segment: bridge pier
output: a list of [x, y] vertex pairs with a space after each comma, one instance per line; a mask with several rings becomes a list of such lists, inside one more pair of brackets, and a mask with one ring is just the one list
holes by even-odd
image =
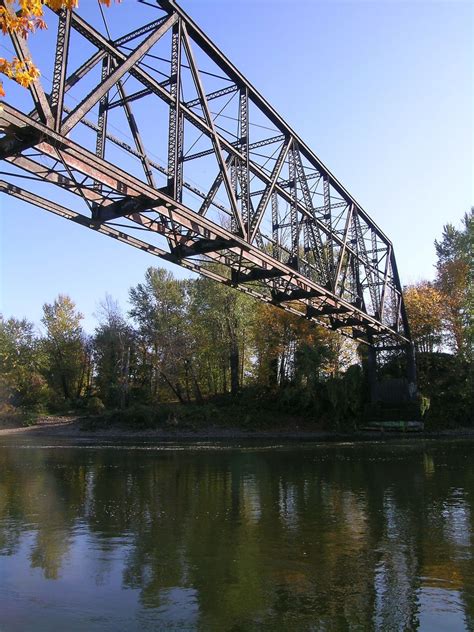
[[373, 402], [377, 401], [377, 386], [378, 382], [377, 375], [377, 351], [375, 347], [369, 345], [368, 350], [367, 367], [368, 375], [369, 391], [370, 401]]
[[402, 348], [404, 353], [404, 372], [398, 377], [379, 376], [377, 355], [380, 350], [373, 346], [368, 347], [367, 364], [368, 392], [369, 400], [365, 407], [364, 418], [367, 427], [371, 429], [423, 429], [422, 417], [421, 400], [417, 389], [415, 356], [413, 344], [409, 343]]
[[407, 362], [407, 367], [406, 369], [410, 398], [412, 401], [416, 398], [418, 393], [417, 384], [417, 377], [416, 364], [415, 351], [413, 342], [410, 342], [407, 346], [406, 354]]
[[417, 386], [416, 363], [414, 346], [412, 341], [405, 346], [405, 378], [389, 378], [379, 379], [378, 368], [377, 348], [373, 346], [368, 346], [367, 366], [368, 386], [370, 401], [372, 403], [394, 403], [398, 400], [401, 402], [414, 402], [417, 398], [418, 393]]

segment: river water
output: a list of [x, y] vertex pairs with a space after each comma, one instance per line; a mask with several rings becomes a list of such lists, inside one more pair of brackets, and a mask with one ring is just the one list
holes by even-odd
[[201, 444], [68, 445], [27, 442], [11, 438], [0, 447], [0, 632], [198, 630], [243, 632], [255, 630], [316, 631], [362, 630], [401, 631], [412, 630], [441, 631], [474, 629], [474, 443], [465, 441], [427, 442], [416, 439], [402, 443], [209, 445]]

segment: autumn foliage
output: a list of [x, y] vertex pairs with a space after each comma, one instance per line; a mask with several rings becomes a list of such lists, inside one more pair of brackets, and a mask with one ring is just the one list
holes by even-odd
[[[75, 9], [78, 5], [78, 0], [2, 0], [2, 6], [0, 6], [0, 27], [4, 35], [14, 33], [25, 39], [37, 30], [47, 29], [47, 25], [43, 18], [44, 5], [54, 10], [67, 9]], [[40, 76], [40, 72], [31, 59], [21, 60], [16, 57], [9, 60], [0, 56], [0, 72], [21, 85], [27, 87]], [[101, 4], [109, 6], [112, 0], [99, 0]], [[5, 96], [3, 85], [0, 81], [0, 96]]]
[[443, 323], [445, 304], [445, 299], [441, 292], [430, 281], [423, 281], [406, 287], [404, 294], [405, 302], [409, 317], [411, 333], [418, 351], [427, 352], [433, 352], [442, 342]]

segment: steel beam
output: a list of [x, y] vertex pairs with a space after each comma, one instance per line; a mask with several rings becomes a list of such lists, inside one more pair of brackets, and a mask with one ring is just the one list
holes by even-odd
[[70, 113], [61, 126], [61, 131], [63, 135], [67, 135], [73, 128], [89, 111], [96, 103], [100, 101], [103, 97], [117, 81], [137, 63], [143, 56], [169, 29], [178, 19], [176, 15], [172, 15], [140, 45], [118, 66], [106, 78], [102, 80], [101, 84], [88, 94], [74, 110]]
[[[46, 95], [39, 82], [32, 93], [36, 110], [27, 115], [6, 104], [0, 116], [7, 134], [0, 142], [0, 156], [32, 177], [52, 183], [81, 198], [90, 213], [87, 226], [97, 229], [120, 219], [126, 231], [148, 231], [151, 237], [168, 243], [159, 255], [186, 267], [223, 270], [219, 280], [292, 312], [317, 320], [327, 327], [371, 344], [384, 345], [409, 342], [408, 323], [391, 242], [304, 143], [175, 3], [162, 1], [166, 16], [111, 41], [74, 12], [59, 12], [52, 94]], [[165, 166], [150, 157], [147, 133], [133, 113], [130, 105], [143, 98], [160, 99], [169, 107], [168, 121], [162, 121], [168, 135], [168, 160]], [[215, 156], [218, 170], [214, 180], [203, 186], [191, 185], [184, 176], [189, 164], [206, 156]], [[71, 28], [98, 49], [74, 72], [67, 76]], [[171, 29], [171, 64], [163, 82], [154, 78], [152, 62], [159, 58], [150, 49]], [[108, 112], [122, 107], [134, 142], [134, 148], [108, 131]], [[81, 122], [97, 134], [96, 155], [67, 135]], [[145, 176], [137, 177], [111, 156], [117, 146], [140, 161]], [[72, 109], [64, 104], [64, 97], [73, 85], [79, 93], [82, 79], [88, 75], [87, 92]], [[237, 118], [218, 119], [235, 92], [239, 97]], [[199, 68], [203, 54], [222, 71], [222, 77]], [[182, 69], [186, 68], [186, 85], [194, 84], [198, 98], [184, 99]], [[208, 138], [213, 148], [190, 153], [201, 133]], [[184, 156], [184, 127], [194, 127], [189, 154]], [[102, 61], [102, 77], [91, 91], [91, 70]], [[211, 112], [210, 101], [230, 95], [217, 115]], [[254, 136], [254, 112], [268, 121]], [[100, 108], [97, 123], [84, 117], [98, 103]], [[224, 187], [229, 201], [227, 206], [215, 198]], [[125, 81], [142, 84], [127, 96]], [[196, 205], [183, 190], [197, 194], [203, 201]], [[139, 39], [136, 49], [130, 51], [125, 44]], [[210, 87], [204, 75], [214, 74]], [[208, 214], [211, 206], [224, 212]], [[158, 183], [160, 173], [167, 186]], [[261, 231], [271, 226], [270, 236]], [[111, 102], [112, 88], [117, 94]]]

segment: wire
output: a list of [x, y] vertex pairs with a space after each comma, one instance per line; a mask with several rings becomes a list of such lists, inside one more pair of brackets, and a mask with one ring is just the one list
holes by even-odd
[[[199, 70], [200, 73], [216, 78], [227, 81], [232, 82], [232, 80], [227, 77], [216, 74], [208, 71]], [[171, 60], [149, 53], [147, 53], [146, 56], [163, 62], [171, 64]], [[122, 48], [131, 52], [135, 50], [122, 44]], [[189, 65], [184, 64], [180, 64], [183, 68], [190, 69]]]
[[[249, 122], [249, 125], [260, 128], [270, 131], [275, 132], [280, 131], [274, 128], [271, 128], [267, 126], [262, 126], [264, 125]], [[238, 118], [229, 116], [227, 115], [222, 115], [223, 118], [227, 118], [238, 122], [239, 120]], [[215, 112], [211, 112], [212, 115]]]
[[105, 28], [109, 39], [110, 40], [112, 39], [111, 36], [108, 26], [106, 18], [101, 3], [97, 0], [97, 1]]
[[[221, 109], [218, 114], [212, 113], [215, 117], [213, 120], [215, 120], [230, 103], [235, 96], [236, 93], [233, 93], [231, 96]], [[185, 157], [189, 155], [189, 153], [204, 135], [203, 131], [200, 135], [189, 148], [184, 156]]]

